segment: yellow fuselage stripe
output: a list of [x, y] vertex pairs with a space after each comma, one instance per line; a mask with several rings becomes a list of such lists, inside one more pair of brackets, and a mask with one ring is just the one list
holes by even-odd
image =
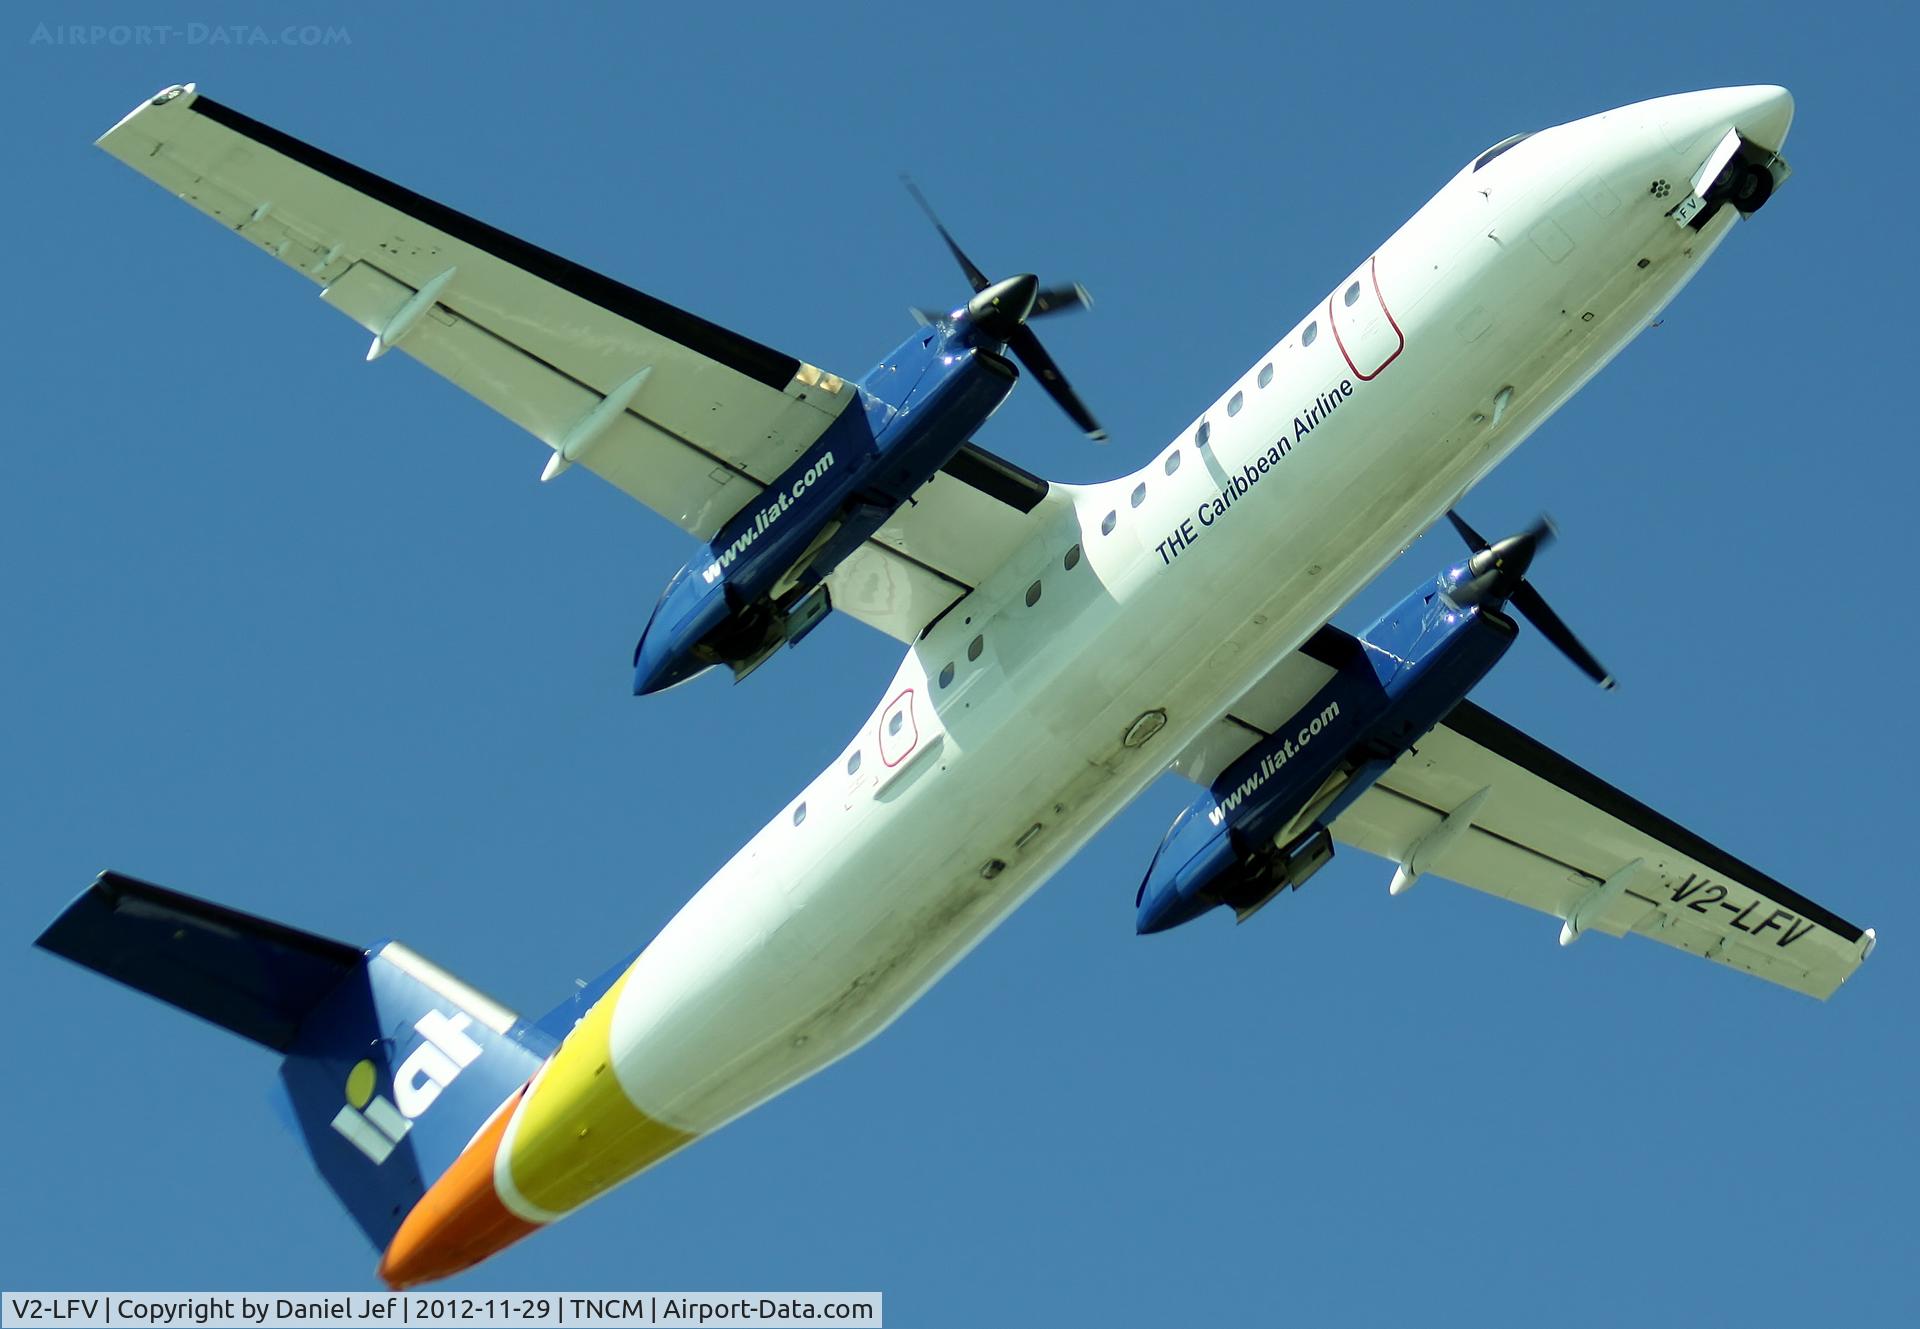
[[694, 1140], [696, 1136], [658, 1121], [633, 1104], [612, 1069], [610, 1029], [614, 1009], [628, 977], [624, 974], [570, 1033], [534, 1085], [518, 1116], [508, 1162], [514, 1184], [528, 1202], [555, 1213], [568, 1212]]

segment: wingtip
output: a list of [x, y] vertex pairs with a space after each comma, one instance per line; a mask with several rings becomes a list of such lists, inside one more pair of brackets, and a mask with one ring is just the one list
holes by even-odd
[[1087, 437], [1091, 440], [1098, 443], [1105, 443], [1109, 441], [1110, 435], [1105, 429], [1098, 429], [1088, 432]]
[[187, 106], [197, 99], [197, 84], [189, 82], [169, 86], [146, 100], [122, 117], [114, 126], [94, 140], [94, 146], [109, 150], [109, 142], [119, 130], [148, 110], [165, 106], [185, 96]]

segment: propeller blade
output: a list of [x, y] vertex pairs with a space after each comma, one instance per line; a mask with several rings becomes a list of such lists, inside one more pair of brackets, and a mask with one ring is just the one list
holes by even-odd
[[1036, 378], [1047, 392], [1089, 438], [1097, 442], [1107, 442], [1108, 435], [1082, 403], [1030, 328], [1022, 325], [1009, 338], [1007, 346]]
[[1616, 680], [1575, 636], [1534, 587], [1523, 582], [1509, 598], [1508, 603], [1526, 617], [1540, 633], [1601, 687], [1610, 690], [1615, 687]]
[[1453, 510], [1449, 509], [1445, 515], [1468, 547], [1471, 552], [1478, 553], [1490, 547], [1487, 541]]
[[924, 196], [911, 178], [903, 174], [900, 179], [933, 224], [968, 279], [974, 292], [978, 293], [991, 284], [988, 278], [967, 256], [944, 226]]
[[1029, 319], [1084, 308], [1091, 309], [1093, 302], [1083, 285], [1074, 283], [1069, 285], [1047, 287], [1038, 292]]
[[[1024, 319], [1091, 305], [1091, 298], [1082, 286], [1074, 284], [1035, 290], [1036, 280], [1028, 274], [996, 286], [959, 246], [912, 179], [903, 173], [900, 179], [948, 247], [978, 297], [993, 287], [990, 309], [977, 300], [968, 305], [969, 313], [980, 321], [982, 330], [995, 338], [1005, 337], [1004, 344], [1037, 379], [1045, 390], [1091, 440], [1104, 443], [1109, 436], [1082, 403]], [[910, 311], [922, 325], [933, 321], [930, 311], [915, 309]], [[1001, 302], [1016, 297], [1020, 308], [1018, 312], [1006, 309]], [[998, 318], [987, 316], [997, 310]], [[1010, 334], [1004, 328], [1013, 323]]]

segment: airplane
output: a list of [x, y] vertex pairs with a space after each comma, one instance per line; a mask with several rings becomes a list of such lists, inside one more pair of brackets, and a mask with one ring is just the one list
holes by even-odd
[[[1712, 253], [1785, 182], [1791, 95], [1756, 85], [1661, 97], [1499, 142], [1471, 160], [1140, 469], [1096, 485], [1050, 484], [976, 450], [973, 478], [937, 469], [833, 565], [809, 563], [837, 607], [906, 643], [901, 665], [842, 750], [642, 948], [541, 1018], [524, 1019], [395, 941], [363, 949], [108, 872], [52, 923], [38, 944], [283, 1053], [281, 1079], [317, 1168], [381, 1254], [379, 1275], [396, 1288], [457, 1275], [849, 1054], [892, 1022], [1166, 769], [1204, 790], [1163, 839], [1135, 899], [1137, 930], [1156, 933], [1223, 906], [1247, 918], [1347, 845], [1391, 861], [1395, 894], [1432, 873], [1555, 917], [1562, 940], [1635, 934], [1824, 1000], [1857, 969], [1876, 939], [1604, 782], [1465, 699], [1527, 620], [1595, 679], [1608, 677], [1529, 582], [1546, 526], [1488, 543], [1457, 512], [1462, 497], [1659, 314]], [[100, 141], [109, 152], [323, 285], [322, 299], [533, 432], [558, 460], [592, 469], [708, 543], [773, 509], [819, 515], [788, 477], [852, 406], [848, 385], [417, 196], [214, 102], [188, 84], [144, 103]], [[1328, 622], [1401, 551], [1450, 512], [1470, 550], [1356, 639]], [[1020, 353], [1025, 284], [922, 328], [928, 349], [974, 333]], [[915, 475], [962, 431], [925, 420]], [[964, 390], [950, 409], [971, 428], [985, 400]]]

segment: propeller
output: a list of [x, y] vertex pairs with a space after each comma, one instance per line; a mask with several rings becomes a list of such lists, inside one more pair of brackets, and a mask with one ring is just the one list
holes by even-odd
[[[970, 322], [986, 335], [1004, 344], [1084, 433], [1095, 442], [1106, 442], [1109, 436], [1084, 405], [1028, 325], [1033, 319], [1093, 305], [1084, 287], [1076, 283], [1043, 287], [1033, 274], [1022, 274], [996, 282], [988, 278], [960, 247], [914, 182], [903, 174], [902, 182], [936, 229], [975, 293], [965, 308]], [[918, 323], [926, 325], [942, 316], [935, 312], [915, 307], [909, 311]]]
[[1542, 516], [1527, 531], [1490, 544], [1458, 514], [1450, 509], [1445, 515], [1471, 551], [1464, 578], [1448, 595], [1455, 603], [1465, 606], [1489, 601], [1506, 603], [1523, 615], [1543, 636], [1604, 689], [1613, 689], [1616, 681], [1525, 578], [1537, 553], [1558, 535], [1550, 519]]

